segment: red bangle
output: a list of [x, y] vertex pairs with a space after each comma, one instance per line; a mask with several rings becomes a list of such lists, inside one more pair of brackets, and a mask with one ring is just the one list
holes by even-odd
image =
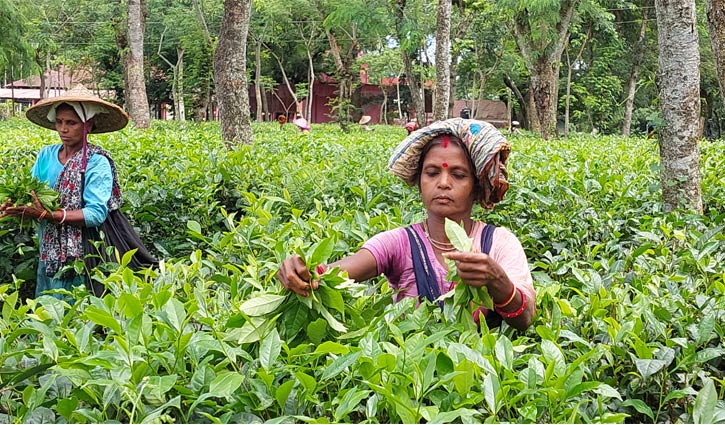
[[326, 271], [326, 267], [323, 265], [321, 264], [316, 267], [316, 271], [318, 275], [322, 275]]
[[524, 312], [527, 305], [527, 298], [524, 292], [519, 290], [521, 294], [522, 298], [522, 302], [520, 307], [518, 310], [509, 313], [501, 311], [497, 308], [495, 309], [503, 318], [507, 319], [511, 318], [515, 318], [519, 316]]

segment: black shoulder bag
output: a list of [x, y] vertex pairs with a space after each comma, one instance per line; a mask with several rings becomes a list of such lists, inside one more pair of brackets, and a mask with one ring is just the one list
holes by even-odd
[[[132, 249], [136, 249], [127, 267], [135, 270], [154, 266], [159, 263], [150, 253], [129, 221], [119, 209], [110, 210], [105, 221], [99, 227], [83, 227], [82, 234], [83, 234], [84, 260], [87, 276], [87, 287], [97, 296], [101, 296], [105, 290], [104, 285], [90, 278], [90, 270], [105, 262], [116, 262], [114, 250], [109, 256], [107, 247], [113, 247], [118, 251], [120, 259]], [[85, 169], [81, 173], [81, 195], [82, 199], [85, 186]], [[82, 200], [82, 206], [84, 206], [86, 201]]]

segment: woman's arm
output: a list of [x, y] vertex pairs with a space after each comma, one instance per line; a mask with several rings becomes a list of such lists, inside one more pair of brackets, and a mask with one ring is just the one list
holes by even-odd
[[[284, 260], [281, 265], [277, 277], [286, 288], [302, 296], [309, 296], [309, 289], [316, 290], [318, 286], [318, 281], [312, 281], [312, 275], [307, 266], [299, 255], [294, 255]], [[377, 263], [371, 252], [366, 249], [362, 249], [354, 254], [343, 258], [326, 266], [331, 267], [339, 266], [342, 271], [347, 271], [349, 277], [356, 281], [363, 281], [377, 276]]]

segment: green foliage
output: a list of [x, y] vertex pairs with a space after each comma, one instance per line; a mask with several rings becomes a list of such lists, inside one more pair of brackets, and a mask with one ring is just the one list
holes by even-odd
[[33, 206], [33, 198], [32, 193], [34, 192], [40, 203], [47, 211], [55, 211], [59, 209], [58, 198], [59, 195], [45, 183], [30, 175], [29, 170], [15, 170], [16, 174], [12, 180], [0, 183], [0, 203], [12, 198], [14, 206]]
[[[108, 286], [108, 294], [99, 299], [77, 288], [73, 305], [54, 297], [23, 300], [14, 269], [37, 253], [17, 254], [15, 240], [25, 234], [0, 230], [0, 418], [3, 422], [250, 423], [266, 422], [405, 423], [511, 422], [524, 423], [722, 422], [725, 416], [723, 380], [725, 297], [725, 191], [721, 171], [725, 166], [723, 142], [701, 143], [703, 194], [706, 212], [703, 216], [661, 213], [656, 142], [642, 138], [588, 137], [545, 141], [527, 136], [509, 137], [513, 150], [509, 163], [511, 187], [504, 201], [491, 211], [475, 210], [476, 216], [514, 231], [526, 250], [535, 280], [537, 315], [530, 330], [519, 333], [508, 327], [480, 331], [449, 303], [443, 308], [409, 298], [393, 304], [393, 290], [384, 277], [355, 285], [333, 268], [321, 276], [321, 289], [308, 299], [287, 292], [275, 278], [280, 260], [292, 253], [301, 253], [311, 268], [357, 250], [370, 236], [424, 217], [417, 190], [406, 187], [386, 171], [386, 156], [405, 135], [401, 128], [378, 126], [371, 133], [353, 129], [346, 135], [335, 125], [316, 125], [309, 134], [272, 123], [255, 125], [255, 144], [226, 151], [216, 126], [156, 122], [148, 132], [132, 129], [93, 138], [114, 155], [121, 177], [128, 214], [163, 260], [157, 269], [132, 272], [121, 265], [96, 271], [94, 277]], [[21, 167], [29, 167], [39, 147], [51, 141], [50, 132], [40, 134], [28, 124], [13, 120], [0, 123], [6, 142], [1, 147], [0, 180]]]

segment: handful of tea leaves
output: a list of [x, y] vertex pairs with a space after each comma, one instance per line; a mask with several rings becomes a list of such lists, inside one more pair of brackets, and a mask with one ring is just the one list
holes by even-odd
[[0, 202], [6, 202], [9, 198], [13, 200], [15, 206], [33, 206], [33, 198], [30, 192], [34, 191], [43, 208], [49, 211], [54, 211], [60, 209], [59, 202], [59, 194], [48, 186], [47, 184], [28, 174], [25, 174], [13, 181], [6, 181], [0, 184]]
[[[456, 263], [452, 260], [446, 259], [448, 270], [447, 280], [457, 283], [455, 287], [454, 298], [454, 303], [457, 305], [463, 304], [468, 305], [472, 302], [475, 308], [482, 306], [489, 310], [493, 310], [494, 306], [486, 287], [474, 287], [463, 283], [457, 273]], [[469, 238], [464, 228], [453, 220], [445, 218], [445, 231], [448, 238], [452, 245], [460, 252], [472, 252], [473, 240]]]

